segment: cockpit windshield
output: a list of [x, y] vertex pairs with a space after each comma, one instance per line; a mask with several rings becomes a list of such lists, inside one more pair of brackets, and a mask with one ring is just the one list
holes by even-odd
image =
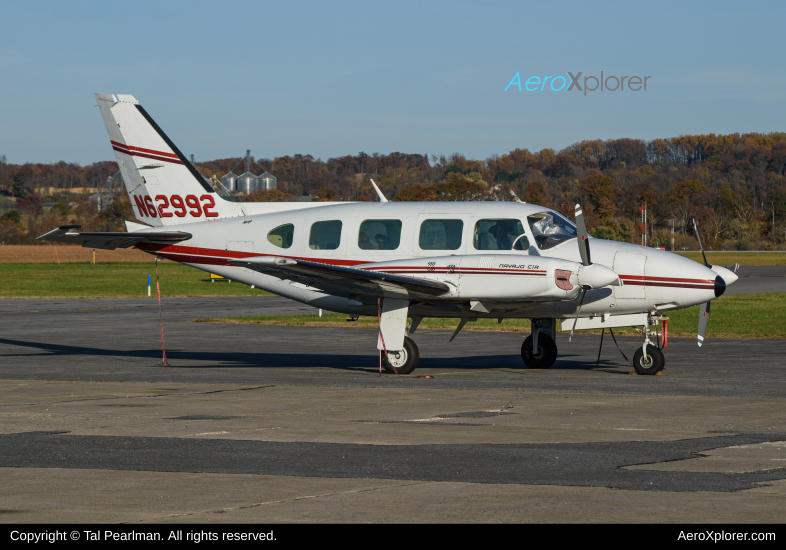
[[539, 249], [544, 250], [552, 248], [560, 244], [565, 241], [576, 237], [577, 233], [575, 225], [559, 213], [547, 211], [531, 215], [527, 218], [535, 240]]

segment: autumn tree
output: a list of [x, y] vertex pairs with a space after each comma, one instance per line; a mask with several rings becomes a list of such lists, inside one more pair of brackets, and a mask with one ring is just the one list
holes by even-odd
[[707, 191], [707, 186], [703, 184], [698, 180], [693, 179], [677, 182], [668, 194], [668, 199], [673, 206], [677, 217], [680, 221], [682, 232], [684, 233], [689, 219], [690, 219], [694, 209], [697, 197]]
[[613, 179], [607, 176], [595, 174], [588, 177], [581, 182], [580, 193], [588, 197], [593, 208], [589, 209], [589, 212], [593, 213], [599, 223], [604, 225], [610, 222], [613, 218], [616, 211], [617, 202], [620, 192], [614, 184]]
[[424, 201], [430, 201], [435, 200], [435, 186], [425, 187], [419, 185], [415, 185], [404, 189], [397, 194], [393, 200], [401, 202]]
[[545, 205], [546, 190], [543, 184], [538, 181], [534, 181], [527, 184], [526, 191], [523, 196], [522, 200], [528, 203], [531, 203], [539, 205]]

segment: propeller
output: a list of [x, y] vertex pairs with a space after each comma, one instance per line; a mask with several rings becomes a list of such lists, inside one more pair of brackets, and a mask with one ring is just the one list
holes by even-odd
[[590, 256], [589, 237], [583, 217], [583, 213], [579, 204], [576, 204], [575, 211], [575, 215], [579, 250], [582, 262], [584, 266], [588, 266], [592, 264]]
[[[703, 343], [709, 316], [711, 302], [709, 301], [702, 304], [701, 303], [698, 330], [698, 346], [701, 347]], [[700, 237], [699, 231], [695, 219], [693, 219], [694, 230], [699, 244], [705, 266], [711, 269], [711, 267], [707, 260]]]
[[[587, 267], [592, 266], [590, 254], [589, 240], [585, 222], [583, 218], [583, 213], [579, 204], [575, 205], [575, 217], [577, 229], [577, 239], [579, 250], [583, 266]], [[568, 342], [572, 341], [572, 337], [577, 323], [586, 293], [590, 286], [583, 284], [579, 281], [581, 288], [581, 297], [574, 322]]]

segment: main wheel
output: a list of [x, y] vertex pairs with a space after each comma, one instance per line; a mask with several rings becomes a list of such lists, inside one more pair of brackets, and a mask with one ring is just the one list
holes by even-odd
[[558, 353], [556, 344], [550, 336], [541, 332], [538, 336], [538, 349], [533, 352], [533, 339], [531, 335], [526, 338], [522, 344], [521, 353], [522, 358], [527, 367], [534, 369], [548, 369], [555, 363]]
[[417, 346], [411, 338], [405, 336], [403, 349], [395, 352], [391, 351], [386, 354], [383, 349], [382, 358], [382, 364], [387, 373], [409, 374], [415, 370], [419, 361], [419, 351]]
[[654, 375], [658, 372], [663, 369], [665, 363], [665, 359], [660, 349], [651, 344], [647, 346], [647, 359], [645, 360], [642, 348], [640, 346], [633, 355], [633, 365], [636, 372], [640, 375]]

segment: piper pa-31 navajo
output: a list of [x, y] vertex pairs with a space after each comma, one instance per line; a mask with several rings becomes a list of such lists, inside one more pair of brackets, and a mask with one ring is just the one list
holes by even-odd
[[127, 95], [95, 94], [137, 219], [146, 225], [126, 221], [127, 232], [81, 232], [79, 226], [63, 226], [38, 238], [104, 249], [135, 247], [149, 253], [226, 277], [327, 311], [379, 317], [378, 345], [386, 371], [409, 374], [417, 367], [420, 351], [411, 337], [424, 317], [460, 318], [451, 342], [467, 322], [483, 319], [530, 318], [532, 333], [524, 340], [520, 354], [529, 368], [550, 368], [557, 358], [556, 333], [558, 318], [564, 331], [641, 326], [645, 342], [634, 353], [633, 366], [639, 374], [655, 374], [664, 367], [664, 355], [651, 339], [658, 331], [650, 328], [668, 311], [701, 304], [698, 339], [701, 347], [711, 302], [738, 278], [731, 269], [695, 262], [672, 253], [636, 245], [589, 238], [580, 206], [576, 205], [576, 224], [549, 208], [518, 202], [388, 202], [376, 187], [380, 202], [330, 203], [243, 203], [226, 200], [203, 178], [133, 96]]

